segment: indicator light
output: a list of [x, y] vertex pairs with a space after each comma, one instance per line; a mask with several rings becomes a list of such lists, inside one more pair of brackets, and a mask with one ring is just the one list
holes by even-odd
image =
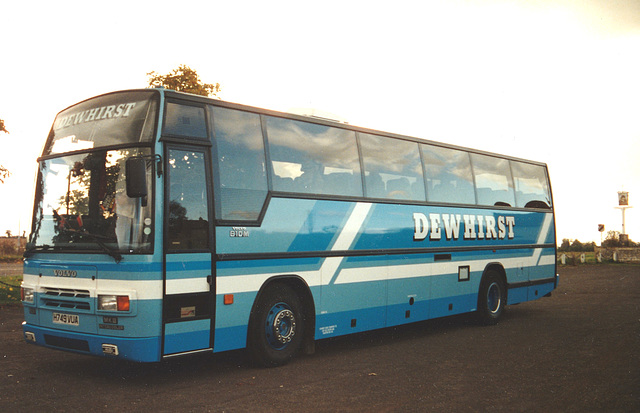
[[21, 300], [24, 302], [30, 303], [34, 303], [34, 289], [31, 288], [21, 287]]
[[130, 303], [129, 296], [125, 295], [98, 295], [98, 310], [105, 311], [130, 311]]

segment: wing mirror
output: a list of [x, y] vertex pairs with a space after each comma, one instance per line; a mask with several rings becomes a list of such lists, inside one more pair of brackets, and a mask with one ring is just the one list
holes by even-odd
[[126, 160], [125, 168], [126, 172], [126, 188], [127, 196], [131, 198], [143, 198], [142, 201], [143, 206], [146, 206], [146, 198], [148, 194], [147, 188], [146, 169], [146, 160], [142, 157], [133, 157]]

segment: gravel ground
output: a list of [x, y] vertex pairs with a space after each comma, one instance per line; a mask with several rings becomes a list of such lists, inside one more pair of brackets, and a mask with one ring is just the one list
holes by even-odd
[[21, 332], [22, 310], [18, 305], [0, 308], [0, 411], [120, 411], [129, 410], [152, 411], [431, 411], [478, 412], [491, 411], [640, 412], [640, 265], [588, 265], [560, 268], [560, 285], [550, 298], [508, 307], [499, 325], [481, 328], [467, 316], [458, 316], [318, 342], [316, 355], [299, 357], [286, 366], [272, 369], [254, 368], [243, 351], [193, 357], [154, 364], [131, 364], [41, 348], [24, 343]]

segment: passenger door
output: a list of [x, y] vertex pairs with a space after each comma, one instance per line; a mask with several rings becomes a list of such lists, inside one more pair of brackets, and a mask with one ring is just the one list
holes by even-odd
[[211, 177], [209, 151], [205, 148], [175, 145], [166, 149], [165, 213], [164, 250], [163, 351], [163, 356], [195, 351], [213, 349], [213, 327], [215, 308], [215, 285], [212, 261], [214, 244], [212, 208]]

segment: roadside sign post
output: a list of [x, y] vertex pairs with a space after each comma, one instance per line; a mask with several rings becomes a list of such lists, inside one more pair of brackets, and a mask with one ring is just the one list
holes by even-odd
[[603, 224], [598, 224], [598, 231], [600, 232], [601, 236], [601, 241], [600, 246], [602, 246], [603, 240], [603, 234], [605, 230], [605, 225]]
[[632, 206], [629, 206], [629, 192], [619, 191], [618, 194], [618, 200], [619, 206], [615, 207], [622, 210], [622, 232], [620, 238], [621, 243], [626, 244], [629, 238], [626, 233], [625, 222], [625, 212], [627, 208], [632, 208]]

